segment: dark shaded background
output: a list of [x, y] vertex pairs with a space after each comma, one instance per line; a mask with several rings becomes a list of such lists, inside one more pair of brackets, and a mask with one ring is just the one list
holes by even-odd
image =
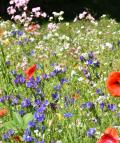
[[[41, 7], [43, 11], [48, 12], [46, 13], [50, 15], [53, 11], [54, 11], [58, 12], [62, 10], [65, 12], [64, 16], [66, 21], [70, 20], [73, 20], [74, 17], [87, 8], [95, 17], [95, 18], [99, 19], [99, 18], [102, 14], [106, 14], [113, 18], [114, 18], [119, 21], [120, 19], [120, 0], [30, 0], [29, 7], [30, 8], [39, 6]], [[6, 10], [7, 9], [9, 0], [0, 0], [0, 16], [5, 19], [9, 19], [11, 18], [7, 15]]]

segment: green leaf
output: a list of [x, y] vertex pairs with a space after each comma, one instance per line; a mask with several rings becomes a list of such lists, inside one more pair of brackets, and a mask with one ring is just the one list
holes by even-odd
[[27, 113], [27, 114], [23, 116], [24, 126], [24, 128], [26, 128], [28, 124], [29, 121], [33, 120], [33, 116], [32, 113]]
[[15, 112], [13, 112], [13, 119], [17, 125], [18, 126], [23, 127], [23, 120], [21, 116], [20, 117], [19, 113]]
[[16, 130], [16, 123], [12, 120], [7, 122], [6, 122], [2, 124], [3, 127], [7, 129], [12, 129]]

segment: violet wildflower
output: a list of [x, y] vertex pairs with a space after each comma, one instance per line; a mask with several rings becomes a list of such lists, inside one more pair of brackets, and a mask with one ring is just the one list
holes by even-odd
[[8, 136], [10, 136], [14, 135], [14, 130], [9, 130], [8, 132]]
[[97, 128], [89, 128], [86, 134], [87, 134], [88, 137], [91, 137], [95, 135], [96, 129]]
[[71, 113], [65, 113], [64, 116], [66, 118], [72, 117], [74, 115]]
[[22, 107], [29, 107], [31, 104], [30, 100], [26, 98], [25, 100], [24, 98], [21, 104]]
[[24, 110], [20, 110], [19, 113], [22, 117], [25, 113], [25, 111]]
[[105, 104], [105, 103], [101, 102], [103, 103], [100, 103], [100, 107], [103, 111]]
[[35, 112], [34, 115], [34, 120], [39, 122], [43, 122], [45, 118], [44, 114], [38, 113], [40, 112]]
[[108, 106], [107, 106], [109, 110], [114, 111], [116, 110], [116, 105], [112, 104], [108, 104]]
[[3, 141], [4, 140], [8, 139], [8, 135], [7, 134], [3, 134], [2, 137]]
[[28, 123], [28, 127], [31, 128], [35, 128], [36, 125], [34, 121], [29, 121]]
[[59, 96], [60, 95], [56, 92], [57, 93], [53, 93], [52, 96], [53, 100], [58, 100]]

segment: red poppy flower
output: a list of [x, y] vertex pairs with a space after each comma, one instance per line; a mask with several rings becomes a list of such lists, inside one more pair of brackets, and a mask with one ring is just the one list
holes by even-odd
[[1, 117], [5, 116], [8, 112], [8, 110], [6, 109], [0, 109], [0, 117]]
[[114, 72], [110, 73], [110, 75], [108, 77], [107, 82], [106, 80], [106, 85], [108, 90], [112, 96], [120, 96], [120, 72]]
[[29, 80], [33, 75], [36, 69], [36, 64], [33, 65], [29, 67], [29, 68], [24, 71], [24, 72], [26, 75], [26, 80]]
[[112, 128], [107, 128], [104, 133], [101, 137], [97, 142], [98, 143], [119, 143], [118, 131], [116, 129]]

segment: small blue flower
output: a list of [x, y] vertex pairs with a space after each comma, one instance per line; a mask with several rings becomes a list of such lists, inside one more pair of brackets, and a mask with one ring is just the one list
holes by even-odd
[[100, 103], [100, 107], [103, 111], [105, 104], [105, 103], [101, 102], [103, 103]]
[[19, 36], [22, 36], [23, 35], [23, 31], [19, 31], [17, 32]]
[[66, 118], [72, 117], [74, 115], [71, 113], [65, 113], [64, 116]]
[[28, 127], [31, 128], [35, 128], [36, 125], [34, 121], [29, 121], [28, 123]]
[[24, 110], [20, 110], [19, 113], [22, 117], [25, 113], [25, 111]]
[[45, 118], [44, 114], [38, 113], [40, 112], [35, 112], [34, 115], [34, 120], [38, 121], [39, 122], [43, 122]]
[[56, 85], [55, 87], [54, 85], [54, 90], [58, 91], [59, 90], [61, 89], [61, 85]]
[[96, 129], [97, 128], [89, 128], [86, 134], [87, 134], [88, 137], [91, 137], [95, 135]]
[[4, 140], [8, 139], [8, 135], [7, 134], [3, 134], [2, 137], [3, 141]]
[[21, 104], [22, 107], [29, 107], [31, 104], [30, 100], [26, 98], [25, 100], [24, 98]]
[[53, 100], [57, 100], [59, 98], [59, 94], [56, 92], [57, 93], [53, 93], [52, 96]]
[[112, 104], [108, 104], [108, 109], [112, 111], [115, 111], [116, 109], [116, 105]]
[[92, 65], [93, 63], [94, 62], [90, 59], [88, 60], [87, 61], [87, 65]]
[[12, 136], [14, 134], [14, 130], [9, 130], [8, 133], [9, 136]]

